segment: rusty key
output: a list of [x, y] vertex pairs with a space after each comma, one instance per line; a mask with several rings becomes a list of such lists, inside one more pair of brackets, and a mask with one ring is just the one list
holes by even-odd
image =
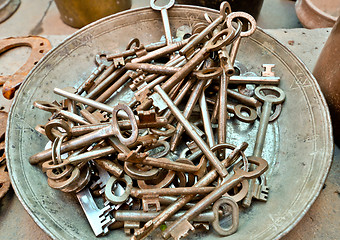
[[266, 171], [268, 167], [268, 163], [264, 159], [256, 157], [248, 157], [249, 162], [257, 165], [257, 168], [251, 172], [247, 172], [241, 169], [241, 164], [235, 165], [233, 169], [234, 175], [229, 178], [224, 180], [216, 189], [205, 197], [189, 210], [181, 217], [175, 221], [164, 231], [163, 231], [162, 235], [166, 240], [171, 236], [175, 239], [179, 239], [187, 235], [189, 230], [194, 230], [194, 228], [189, 221], [190, 221], [197, 215], [205, 210], [209, 205], [218, 200], [221, 196], [239, 183], [243, 180], [257, 177]]
[[[264, 85], [256, 88], [255, 91], [255, 96], [260, 100], [264, 102], [261, 116], [255, 143], [253, 154], [253, 156], [257, 157], [261, 157], [264, 145], [269, 120], [271, 113], [271, 109], [273, 104], [278, 104], [282, 103], [285, 99], [285, 93], [280, 88], [273, 86], [268, 86]], [[255, 179], [251, 179], [249, 183], [249, 190], [247, 195], [242, 204], [245, 207], [250, 207], [254, 191]]]

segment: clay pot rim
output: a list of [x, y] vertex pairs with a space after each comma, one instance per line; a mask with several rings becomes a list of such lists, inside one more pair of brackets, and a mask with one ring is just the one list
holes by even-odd
[[316, 7], [311, 1], [312, 0], [305, 0], [305, 3], [314, 11], [318, 14], [325, 18], [329, 20], [334, 21], [334, 23], [335, 23], [338, 17], [336, 17], [325, 12], [319, 8]]

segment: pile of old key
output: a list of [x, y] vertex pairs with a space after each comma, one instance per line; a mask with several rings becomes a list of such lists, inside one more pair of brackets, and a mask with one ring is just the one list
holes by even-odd
[[[169, 25], [165, 26], [167, 43], [159, 42], [143, 47], [136, 38], [129, 43], [126, 51], [112, 54], [101, 53], [96, 56], [98, 66], [86, 80], [77, 88], [63, 89], [55, 88], [54, 93], [68, 98], [60, 102], [35, 101], [34, 107], [53, 113], [47, 124], [36, 128], [50, 139], [51, 146], [30, 158], [30, 164], [39, 164], [47, 176], [49, 186], [62, 191], [76, 193], [81, 205], [96, 236], [105, 234], [110, 230], [123, 226], [127, 234], [133, 229], [133, 239], [142, 239], [161, 226], [163, 237], [179, 239], [198, 226], [209, 227], [209, 222], [219, 235], [227, 236], [237, 231], [238, 225], [239, 204], [248, 208], [253, 197], [265, 201], [268, 193], [264, 174], [268, 167], [267, 161], [261, 158], [268, 122], [279, 116], [279, 111], [272, 112], [275, 106], [283, 103], [285, 95], [282, 90], [274, 85], [279, 85], [280, 78], [274, 76], [269, 63], [261, 76], [243, 76], [235, 73], [235, 58], [242, 38], [251, 35], [256, 29], [255, 19], [243, 12], [231, 12], [229, 3], [222, 2], [219, 17], [213, 20], [206, 14], [206, 22], [194, 23], [192, 32], [179, 41], [173, 41]], [[228, 121], [241, 121], [251, 124], [258, 119], [257, 111], [261, 114], [253, 156], [245, 156], [246, 142], [240, 142], [237, 147], [227, 142]], [[229, 227], [221, 227], [219, 218], [229, 214]], [[122, 89], [132, 89], [133, 96], [127, 104]], [[103, 198], [103, 207], [98, 207], [94, 198]], [[257, 86], [252, 90], [247, 89], [246, 84]], [[112, 107], [108, 103], [113, 100], [119, 102]], [[164, 18], [164, 23], [170, 22]]]

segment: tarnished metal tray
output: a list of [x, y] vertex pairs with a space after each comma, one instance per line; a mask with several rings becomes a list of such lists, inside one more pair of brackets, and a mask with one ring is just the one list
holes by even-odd
[[[46, 55], [29, 75], [17, 94], [10, 113], [7, 132], [6, 147], [9, 171], [16, 194], [38, 225], [52, 237], [58, 239], [91, 239], [95, 238], [89, 225], [75, 196], [52, 189], [47, 185], [46, 178], [39, 167], [30, 165], [28, 160], [30, 156], [42, 150], [48, 139], [34, 130], [35, 126], [45, 122], [49, 114], [34, 108], [32, 102], [43, 99], [49, 101], [62, 98], [53, 94], [53, 87], [78, 86], [95, 68], [94, 55], [103, 50], [112, 51], [123, 50], [130, 39], [137, 36], [143, 44], [159, 41], [163, 33], [162, 23], [160, 13], [146, 8], [119, 13], [98, 21], [79, 30]], [[228, 239], [268, 239], [279, 238], [292, 229], [308, 210], [320, 192], [331, 164], [333, 148], [332, 130], [327, 106], [317, 83], [305, 66], [287, 49], [269, 35], [259, 29], [249, 38], [242, 41], [237, 59], [247, 66], [248, 70], [260, 73], [262, 63], [274, 63], [276, 75], [281, 77], [280, 87], [286, 92], [286, 98], [280, 118], [268, 128], [265, 151], [263, 156], [270, 164], [268, 175], [270, 191], [268, 203], [255, 202], [249, 209], [241, 211], [239, 230]], [[203, 15], [206, 11], [214, 18], [218, 13], [211, 9], [189, 6], [175, 6], [169, 12], [171, 24], [173, 31], [183, 25], [191, 25], [196, 21], [204, 21]], [[251, 156], [254, 143], [257, 124], [245, 127], [234, 122], [228, 134], [231, 142], [236, 143], [247, 141], [250, 145], [246, 153]], [[101, 239], [110, 239], [127, 238], [121, 230], [116, 230]], [[209, 238], [220, 238], [212, 230], [207, 233]], [[192, 234], [190, 238], [203, 237], [199, 234]], [[161, 237], [155, 233], [154, 238]]]

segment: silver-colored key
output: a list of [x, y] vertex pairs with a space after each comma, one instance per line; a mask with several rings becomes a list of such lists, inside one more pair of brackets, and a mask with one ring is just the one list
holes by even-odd
[[[280, 88], [273, 86], [268, 86], [264, 85], [256, 88], [255, 91], [255, 95], [259, 100], [264, 102], [257, 134], [254, 149], [253, 156], [257, 157], [261, 157], [265, 141], [266, 134], [269, 121], [273, 104], [279, 104], [283, 102], [285, 98], [285, 93]], [[257, 186], [258, 184], [254, 181], [257, 179], [251, 179], [249, 182], [249, 190], [247, 195], [242, 204], [245, 207], [250, 207], [251, 203], [253, 197], [258, 196], [261, 200], [266, 201], [268, 193], [268, 187], [265, 185], [266, 181], [263, 176], [261, 182], [262, 186]], [[254, 166], [249, 166], [251, 170]]]
[[86, 187], [81, 191], [76, 194], [78, 199], [92, 229], [96, 237], [97, 236], [101, 236], [107, 234], [109, 230], [108, 226], [115, 222], [115, 219], [111, 217], [108, 213], [112, 210], [110, 205], [109, 207], [109, 205], [101, 209], [98, 208], [89, 190], [90, 189]]
[[110, 178], [110, 177], [109, 173], [97, 164], [95, 162], [95, 165], [98, 171], [98, 175], [99, 179], [95, 182], [92, 184], [91, 184], [90, 188], [93, 189], [97, 187], [101, 188], [100, 189], [99, 193], [102, 194], [105, 192], [105, 188], [106, 184]]
[[157, 6], [155, 3], [158, 1], [156, 0], [150, 0], [150, 5], [152, 9], [159, 11], [161, 11], [161, 14], [164, 28], [167, 45], [169, 45], [173, 43], [171, 31], [169, 19], [167, 11], [167, 9], [171, 8], [174, 5], [175, 1], [176, 0], [169, 0], [168, 4], [167, 4], [163, 6]]

